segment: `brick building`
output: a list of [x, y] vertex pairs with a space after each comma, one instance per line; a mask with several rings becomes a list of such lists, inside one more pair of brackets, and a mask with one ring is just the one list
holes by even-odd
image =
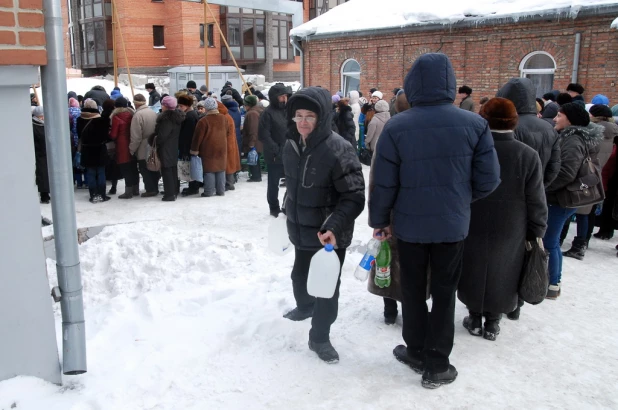
[[[474, 90], [472, 96], [476, 103], [484, 96], [493, 97], [500, 86], [513, 77], [528, 77], [536, 84], [538, 96], [553, 89], [565, 90], [567, 85], [575, 80], [586, 88], [584, 96], [588, 102], [596, 93], [606, 94], [612, 102], [618, 103], [618, 31], [609, 27], [618, 13], [618, 2], [574, 9], [567, 7], [512, 16], [464, 17], [454, 22], [418, 21], [407, 26], [351, 31], [344, 26], [340, 32], [329, 27], [329, 21], [337, 21], [337, 13], [350, 16], [347, 7], [353, 7], [359, 0], [353, 1], [293, 30], [291, 36], [302, 43], [304, 66], [304, 85], [320, 85], [332, 91], [358, 89], [365, 93], [370, 87], [376, 87], [389, 96], [394, 87], [402, 86], [404, 78], [415, 59], [425, 52], [441, 52], [447, 54], [453, 63], [459, 86], [466, 84]], [[366, 27], [371, 22], [356, 21], [357, 27]], [[557, 7], [549, 2], [545, 7]], [[576, 49], [580, 57], [575, 61]]]
[[[204, 65], [204, 44], [208, 47], [208, 65], [233, 65], [232, 60], [219, 36], [213, 19], [209, 14], [204, 27], [203, 3], [184, 0], [114, 0], [132, 73], [165, 74], [168, 68], [181, 65]], [[209, 4], [231, 47], [238, 64], [250, 72], [262, 73], [280, 80], [298, 79], [300, 67], [299, 59], [289, 41], [288, 34], [293, 22], [291, 15], [260, 10]], [[113, 72], [112, 9], [111, 0], [64, 0], [63, 5], [63, 18], [66, 30], [65, 54], [67, 67], [80, 68], [87, 74]], [[302, 0], [303, 21], [308, 21], [310, 16], [318, 16], [345, 0]], [[116, 46], [120, 71], [126, 66], [121, 40], [117, 31]]]

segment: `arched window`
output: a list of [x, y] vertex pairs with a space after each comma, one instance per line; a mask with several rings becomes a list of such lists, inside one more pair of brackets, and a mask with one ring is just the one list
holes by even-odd
[[360, 87], [360, 79], [361, 69], [360, 65], [356, 60], [352, 59], [347, 59], [343, 64], [341, 70], [341, 90], [346, 97], [349, 92], [354, 90], [358, 91]]
[[520, 67], [521, 77], [529, 78], [536, 87], [536, 96], [540, 98], [544, 94], [551, 91], [553, 87], [554, 74], [556, 69], [556, 65], [555, 61], [551, 55], [542, 51], [536, 51], [527, 55], [521, 62]]

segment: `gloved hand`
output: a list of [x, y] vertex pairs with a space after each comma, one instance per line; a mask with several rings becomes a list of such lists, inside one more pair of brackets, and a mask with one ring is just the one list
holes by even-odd
[[596, 206], [595, 211], [595, 215], [598, 216], [602, 215], [603, 205], [602, 203], [597, 205]]

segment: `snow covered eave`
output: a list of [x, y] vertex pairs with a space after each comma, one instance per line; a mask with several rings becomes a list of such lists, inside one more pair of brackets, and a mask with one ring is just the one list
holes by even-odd
[[610, 26], [610, 28], [618, 29], [618, 18], [614, 19]]
[[[408, 32], [431, 31], [458, 28], [463, 28], [537, 21], [546, 20], [561, 20], [570, 18], [575, 19], [579, 17], [585, 17], [618, 13], [618, 4], [611, 4], [611, 5], [568, 7], [536, 11], [529, 13], [523, 13], [505, 16], [494, 16], [472, 17], [457, 21], [442, 21], [427, 23], [417, 23], [405, 26], [383, 28], [379, 29], [350, 30], [346, 31], [319, 34], [293, 35], [292, 37], [301, 41], [308, 41], [349, 37], [372, 36], [380, 35], [399, 34]], [[618, 28], [618, 17], [612, 24], [612, 28]]]

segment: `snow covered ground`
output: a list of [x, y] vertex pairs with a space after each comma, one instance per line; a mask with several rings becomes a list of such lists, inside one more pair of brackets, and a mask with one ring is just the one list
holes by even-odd
[[[276, 257], [266, 250], [266, 234], [269, 221], [265, 182], [252, 184], [243, 181], [224, 197], [190, 197], [169, 204], [154, 198], [115, 199], [95, 206], [87, 201], [87, 191], [75, 191], [78, 227], [113, 224], [80, 247], [86, 310], [88, 373], [80, 376], [65, 376], [62, 388], [27, 376], [0, 382], [0, 408], [60, 410], [145, 409], [372, 409], [481, 408], [618, 408], [617, 297], [618, 291], [616, 241], [593, 241], [584, 262], [565, 258], [562, 297], [536, 306], [525, 305], [519, 322], [504, 320], [496, 343], [470, 336], [461, 324], [466, 313], [464, 305], [457, 303], [455, 344], [451, 360], [460, 373], [456, 383], [431, 392], [422, 388], [419, 376], [393, 358], [392, 349], [401, 342], [401, 317], [395, 326], [385, 326], [382, 315], [383, 300], [366, 292], [366, 284], [354, 280], [353, 271], [361, 257], [357, 246], [370, 238], [366, 209], [357, 221], [354, 242], [348, 253], [343, 271], [339, 315], [330, 336], [342, 359], [337, 365], [324, 364], [306, 347], [310, 322], [293, 323], [280, 316], [294, 305], [290, 276], [294, 254]], [[55, 285], [55, 263], [48, 259], [50, 285]], [[59, 305], [55, 305], [58, 336], [61, 323]], [[42, 215], [51, 217], [50, 205], [41, 205]]]

